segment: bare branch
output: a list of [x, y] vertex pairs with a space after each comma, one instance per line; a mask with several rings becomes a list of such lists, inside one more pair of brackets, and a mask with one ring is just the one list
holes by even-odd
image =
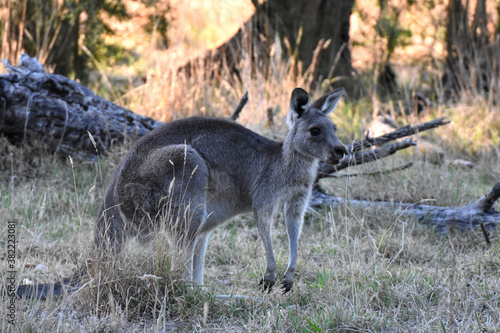
[[484, 223], [481, 223], [480, 226], [485, 237], [486, 243], [489, 245], [491, 245], [491, 241], [489, 236], [489, 232], [486, 229]]
[[246, 104], [248, 101], [248, 91], [246, 91], [244, 95], [240, 100], [237, 106], [230, 117], [231, 120], [236, 121], [239, 116], [243, 108]]
[[450, 123], [450, 121], [445, 121], [443, 117], [434, 120], [413, 126], [408, 125], [386, 134], [379, 137], [373, 138], [368, 138], [364, 140], [354, 142], [354, 143], [348, 146], [349, 151], [355, 152], [368, 148], [375, 146], [379, 146], [383, 145], [388, 142], [404, 137], [412, 135], [434, 128], [445, 125]]
[[482, 212], [486, 212], [493, 209], [492, 208], [493, 206], [500, 196], [500, 182], [499, 182], [495, 184], [495, 185], [492, 189], [481, 198], [475, 202], [475, 206], [476, 205], [480, 208]]
[[451, 122], [443, 120], [446, 118], [441, 118], [414, 126], [406, 126], [379, 137], [354, 142], [346, 147], [352, 154], [341, 160], [339, 165], [333, 166], [323, 163], [320, 164], [318, 175], [316, 181], [325, 177], [331, 177], [333, 173], [346, 168], [350, 166], [362, 164], [383, 158], [393, 154], [399, 150], [407, 148], [416, 144], [413, 140], [409, 139], [402, 142], [392, 144], [366, 151], [361, 150], [375, 146], [381, 146], [386, 143], [403, 137], [413, 135], [417, 133], [448, 124]]
[[416, 142], [411, 139], [406, 139], [406, 140], [392, 144], [381, 147], [371, 150], [359, 152], [355, 152], [354, 155], [349, 155], [345, 157], [340, 162], [340, 164], [333, 166], [325, 163], [321, 163], [318, 172], [317, 178], [320, 179], [326, 177], [328, 177], [332, 174], [338, 171], [346, 168], [350, 166], [357, 165], [377, 160], [391, 155], [395, 153], [400, 150], [416, 145]]

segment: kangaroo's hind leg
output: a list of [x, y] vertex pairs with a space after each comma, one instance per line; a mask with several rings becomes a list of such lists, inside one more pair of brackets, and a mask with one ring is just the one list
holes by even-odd
[[193, 281], [198, 285], [203, 285], [203, 276], [205, 256], [209, 237], [209, 232], [198, 235], [196, 239], [193, 255]]
[[167, 183], [162, 191], [163, 196], [160, 200], [159, 212], [162, 222], [166, 224], [170, 231], [175, 237], [178, 246], [186, 251], [187, 259], [188, 278], [198, 284], [203, 284], [203, 268], [205, 252], [208, 235], [200, 235], [199, 230], [206, 218], [206, 195], [205, 191], [208, 184], [208, 169], [205, 162], [195, 149], [185, 145], [176, 145], [162, 148], [159, 155], [161, 160], [168, 163], [165, 171], [165, 179]]
[[206, 219], [206, 196], [205, 192], [208, 182], [208, 169], [206, 163], [196, 150], [188, 145], [168, 145], [150, 151], [141, 164], [129, 177], [123, 177], [124, 184], [120, 186], [122, 195], [125, 199], [121, 209], [128, 212], [127, 216], [132, 216], [131, 221], [132, 227], [128, 229], [138, 236], [142, 234], [151, 236], [163, 229], [168, 233], [169, 237], [181, 251], [179, 253], [183, 257], [187, 254], [189, 279], [192, 279], [193, 263], [193, 256], [199, 228]]

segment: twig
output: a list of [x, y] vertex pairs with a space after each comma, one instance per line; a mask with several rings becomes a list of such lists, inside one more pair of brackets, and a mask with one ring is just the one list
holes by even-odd
[[[320, 39], [315, 49], [314, 49], [311, 63], [309, 67], [304, 74], [305, 75], [303, 76], [307, 78], [308, 86], [309, 90], [311, 85], [311, 84], [314, 80], [314, 76], [316, 69], [318, 61], [319, 56], [322, 50], [324, 49], [325, 41], [324, 39]], [[330, 44], [330, 41], [326, 43]]]
[[413, 166], [413, 162], [410, 162], [405, 164], [398, 167], [392, 169], [373, 172], [360, 173], [352, 174], [345, 174], [339, 175], [331, 174], [323, 177], [321, 178], [326, 178], [330, 177], [335, 178], [347, 178], [361, 176], [372, 176], [386, 174], [399, 171], [404, 170]]
[[267, 121], [266, 125], [268, 128], [272, 128], [274, 124], [274, 111], [272, 107], [269, 107], [266, 112], [267, 116]]
[[246, 104], [248, 101], [248, 91], [246, 91], [244, 95], [240, 100], [237, 106], [234, 111], [230, 117], [231, 120], [236, 121], [239, 116], [243, 108]]
[[332, 78], [337, 65], [345, 48], [347, 47], [347, 43], [343, 43], [336, 54], [332, 67], [331, 67], [327, 77], [328, 79]]
[[480, 226], [485, 237], [486, 243], [489, 245], [491, 245], [491, 243], [489, 235], [484, 225], [484, 223], [481, 223]]

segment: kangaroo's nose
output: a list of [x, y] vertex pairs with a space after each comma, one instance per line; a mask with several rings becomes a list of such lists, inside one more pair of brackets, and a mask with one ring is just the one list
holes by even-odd
[[339, 156], [339, 159], [342, 159], [348, 152], [344, 145], [340, 145], [342, 146], [337, 146], [334, 150], [334, 154], [337, 156]]

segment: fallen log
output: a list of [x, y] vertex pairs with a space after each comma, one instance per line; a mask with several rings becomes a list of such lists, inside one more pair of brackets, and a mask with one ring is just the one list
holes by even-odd
[[[45, 73], [42, 67], [35, 58], [22, 54], [19, 67], [15, 67], [3, 59], [8, 74], [0, 74], [0, 133], [13, 143], [24, 142], [32, 146], [40, 147], [51, 153], [56, 153], [84, 160], [96, 160], [96, 150], [101, 154], [106, 154], [113, 145], [122, 143], [126, 139], [135, 140], [161, 124], [161, 122], [136, 114], [129, 110], [112, 103], [97, 95], [89, 89], [61, 75]], [[90, 137], [89, 133], [94, 137], [96, 148]]]
[[441, 234], [445, 234], [451, 229], [455, 229], [460, 231], [475, 230], [479, 227], [484, 232], [487, 242], [489, 243], [488, 231], [496, 228], [497, 224], [500, 224], [500, 214], [492, 207], [500, 196], [500, 181], [492, 189], [481, 198], [474, 202], [468, 205], [460, 207], [443, 207], [427, 205], [405, 203], [394, 201], [379, 201], [357, 200], [332, 196], [324, 192], [321, 188], [317, 187], [314, 190], [310, 202], [310, 206], [318, 208], [327, 205], [335, 206], [344, 205], [348, 205], [366, 208], [375, 207], [384, 207], [407, 216], [414, 216], [419, 222], [429, 224], [435, 227], [437, 232]]

